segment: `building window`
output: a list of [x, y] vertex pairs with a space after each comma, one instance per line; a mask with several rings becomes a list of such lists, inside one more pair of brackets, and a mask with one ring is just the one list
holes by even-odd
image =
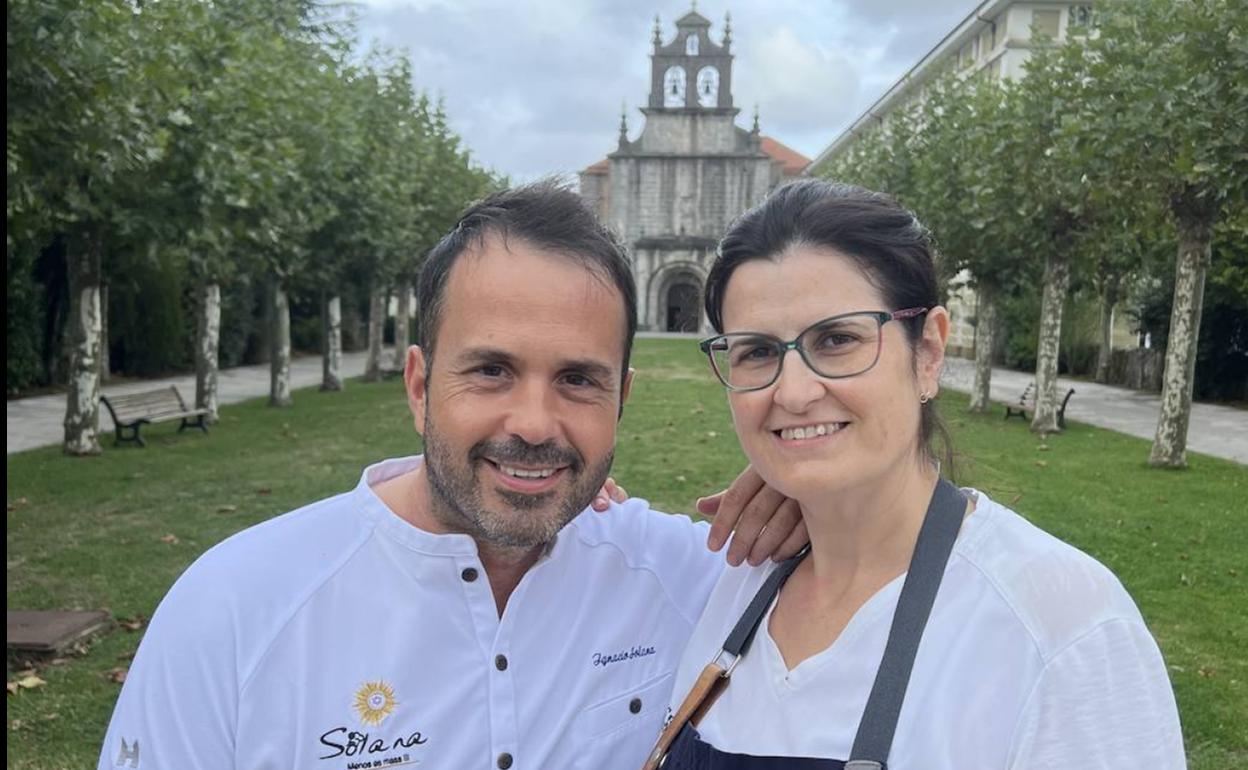
[[1056, 10], [1037, 10], [1033, 12], [1033, 35], [1046, 37], [1055, 40], [1059, 37], [1060, 11]]
[[981, 56], [986, 57], [990, 54], [994, 47], [992, 39], [992, 29], [985, 29], [980, 36], [980, 52]]
[[1068, 27], [1073, 31], [1077, 30], [1084, 33], [1094, 22], [1092, 5], [1076, 5], [1071, 7], [1069, 13]]
[[697, 33], [691, 33], [686, 39], [686, 55], [691, 56], [697, 56], [699, 53], [699, 38]]
[[993, 46], [994, 48], [1002, 44], [1006, 40], [1008, 15], [1004, 15], [996, 22], [994, 22], [994, 37]]

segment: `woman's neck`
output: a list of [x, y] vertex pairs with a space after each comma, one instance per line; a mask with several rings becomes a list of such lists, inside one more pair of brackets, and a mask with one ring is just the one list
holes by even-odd
[[873, 580], [883, 577], [890, 579], [906, 570], [938, 477], [936, 468], [925, 462], [905, 461], [883, 475], [850, 487], [822, 494], [816, 499], [799, 501], [811, 541], [810, 565], [816, 582], [845, 585], [864, 579]]

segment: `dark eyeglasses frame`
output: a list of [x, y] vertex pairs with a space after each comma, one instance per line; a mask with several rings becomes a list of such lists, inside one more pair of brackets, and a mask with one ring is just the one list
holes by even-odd
[[[860, 371], [844, 375], [826, 375], [818, 371], [807, 357], [807, 352], [798, 343], [807, 332], [831, 321], [854, 316], [868, 316], [876, 319], [880, 329], [889, 321], [910, 319], [927, 313], [931, 308], [918, 307], [894, 311], [857, 311], [835, 315], [817, 321], [804, 329], [793, 340], [783, 341], [771, 335], [753, 332], [734, 332], [715, 336], [701, 341], [698, 348], [708, 356], [712, 370], [723, 385], [732, 392], [748, 392], [766, 389], [775, 383], [780, 377], [788, 350], [796, 350], [807, 367], [818, 376], [827, 379], [844, 379], [864, 374], [877, 364], [882, 346], [882, 334], [877, 337], [877, 346], [874, 359], [870, 365]], [[714, 344], [731, 336], [749, 335], [774, 342], [779, 355], [778, 363], [773, 377], [766, 383], [758, 386], [742, 387], [732, 385], [716, 366], [713, 351]]]

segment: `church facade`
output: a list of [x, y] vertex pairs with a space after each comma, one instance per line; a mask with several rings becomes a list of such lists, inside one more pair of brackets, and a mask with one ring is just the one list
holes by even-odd
[[621, 116], [617, 150], [580, 173], [580, 192], [604, 221], [618, 233], [629, 248], [638, 289], [639, 328], [658, 331], [705, 331], [707, 327], [701, 307], [701, 292], [720, 237], [735, 217], [762, 199], [778, 183], [801, 174], [810, 160], [759, 132], [757, 112], [750, 130], [735, 125], [739, 110], [732, 102], [731, 20], [726, 19], [720, 42], [712, 40], [710, 21], [693, 10], [676, 21], [676, 37], [664, 44], [657, 17], [654, 28], [649, 99], [642, 109], [645, 124], [636, 139], [629, 140], [625, 116]]

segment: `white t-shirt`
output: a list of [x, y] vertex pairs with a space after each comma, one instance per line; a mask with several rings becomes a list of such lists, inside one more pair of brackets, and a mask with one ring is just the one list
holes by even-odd
[[262, 769], [339, 770], [409, 764], [430, 768], [616, 768], [634, 770], [644, 759], [662, 723], [679, 657], [723, 565], [723, 557], [706, 550], [707, 526], [650, 510], [645, 501], [634, 499], [603, 514], [587, 510], [570, 523], [514, 590], [501, 620], [473, 540], [467, 535], [433, 535], [413, 527], [390, 511], [369, 486], [417, 467], [420, 457], [371, 465], [354, 491], [318, 502], [239, 533], [204, 554], [177, 581], [153, 617], [120, 696], [100, 757], [99, 770], [258, 770]]
[[[888, 763], [889, 770], [1069, 770], [1073, 768], [1175, 770], [1186, 767], [1178, 713], [1161, 655], [1132, 600], [1111, 572], [1092, 558], [1044, 532], [979, 492], [976, 509], [966, 520], [951, 555], [916, 657]], [[789, 671], [767, 629], [770, 610], [726, 689], [697, 728], [703, 740], [723, 751], [742, 754], [847, 759], [881, 658], [902, 585], [902, 575], [866, 601], [832, 645]], [[774, 565], [727, 569], [716, 586], [679, 667], [670, 710], [675, 711], [703, 667], [711, 660]]]

